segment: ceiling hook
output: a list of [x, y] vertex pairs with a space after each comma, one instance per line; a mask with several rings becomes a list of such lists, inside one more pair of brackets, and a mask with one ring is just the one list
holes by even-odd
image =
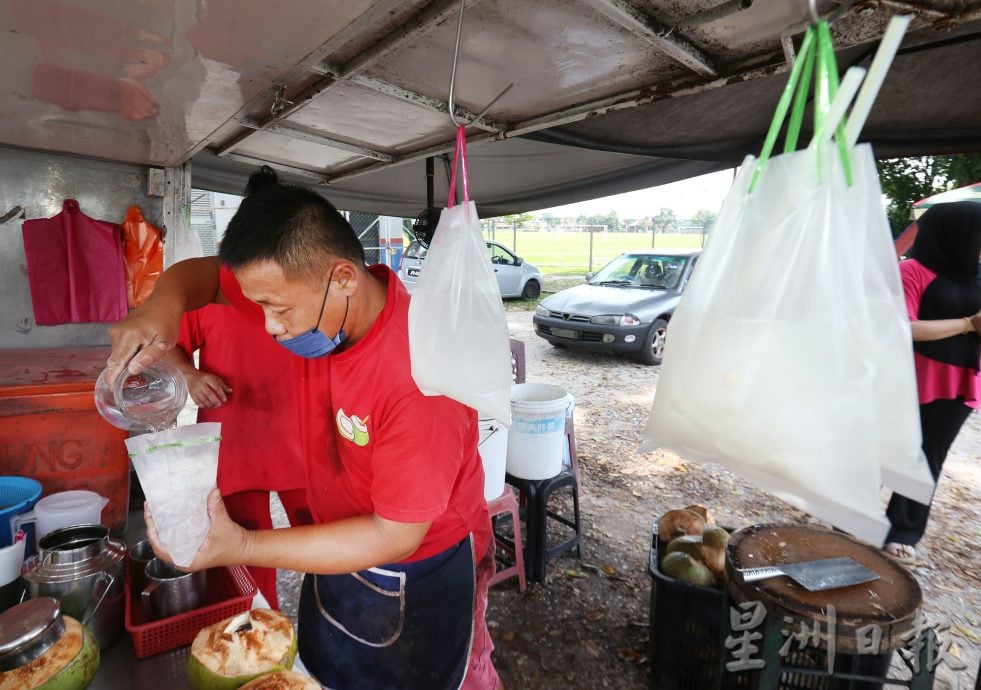
[[499, 100], [515, 85], [512, 82], [500, 93], [481, 111], [476, 116], [470, 123], [456, 118], [456, 108], [454, 103], [455, 87], [455, 82], [462, 31], [464, 9], [466, 0], [460, 0], [459, 17], [454, 50], [453, 63], [452, 67], [448, 101], [449, 107], [449, 116], [454, 125], [458, 127], [463, 126], [471, 126], [479, 122], [494, 105]]
[[[827, 17], [823, 20], [830, 24], [837, 22], [844, 14], [850, 10], [855, 0], [838, 0], [839, 7]], [[815, 25], [822, 21], [822, 19], [817, 9], [817, 0], [807, 0], [807, 7], [811, 25]]]
[[285, 98], [285, 93], [287, 86], [285, 83], [279, 86], [274, 96], [273, 102], [270, 108], [270, 113], [272, 117], [276, 117], [295, 104], [293, 102]]
[[817, 9], [817, 4], [816, 0], [808, 0], [808, 12], [810, 16], [811, 24], [816, 25], [821, 21], [820, 16]]

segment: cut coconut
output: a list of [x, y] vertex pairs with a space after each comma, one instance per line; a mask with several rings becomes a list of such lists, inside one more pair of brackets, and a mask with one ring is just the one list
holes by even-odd
[[292, 671], [284, 671], [262, 676], [242, 686], [239, 690], [321, 690], [321, 686], [318, 682], [311, 678]]
[[192, 690], [234, 690], [259, 676], [291, 669], [298, 649], [293, 624], [281, 613], [267, 609], [254, 609], [247, 616], [237, 615], [202, 629], [194, 639], [188, 661], [188, 679]]
[[715, 576], [716, 584], [720, 586], [725, 582], [725, 558], [730, 534], [726, 529], [716, 525], [710, 525], [705, 528], [702, 535], [701, 556], [702, 560]]
[[55, 690], [81, 688], [87, 687], [95, 676], [100, 660], [99, 648], [91, 632], [76, 620], [64, 615], [65, 631], [55, 643], [40, 656], [24, 666], [0, 673], [0, 690]]
[[687, 535], [701, 535], [706, 525], [705, 520], [698, 514], [687, 509], [670, 511], [664, 514], [659, 521], [658, 528], [659, 540], [662, 546], [666, 546], [671, 540], [677, 537]]
[[697, 513], [701, 516], [707, 525], [712, 525], [716, 523], [714, 517], [711, 513], [705, 506], [694, 504], [685, 507], [684, 509]]

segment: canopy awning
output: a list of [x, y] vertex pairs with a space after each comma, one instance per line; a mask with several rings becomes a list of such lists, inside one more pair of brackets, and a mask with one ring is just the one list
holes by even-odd
[[[426, 205], [425, 158], [450, 153], [454, 136], [447, 103], [460, 0], [353, 0], [344, 3], [298, 0], [276, 3], [176, 0], [165, 3], [120, 3], [116, 0], [15, 0], [0, 6], [4, 53], [0, 91], [0, 143], [159, 166], [175, 166], [191, 159], [194, 185], [237, 194], [259, 162], [273, 165], [288, 179], [320, 189], [340, 207], [414, 217]], [[665, 183], [737, 164], [746, 154], [757, 152], [786, 76], [788, 62], [808, 22], [807, 1], [769, 0], [466, 0], [455, 97], [459, 116], [467, 121], [510, 82], [515, 85], [469, 133], [472, 189], [484, 216], [531, 210]], [[841, 68], [868, 62], [892, 13], [917, 13], [863, 134], [881, 157], [981, 151], [981, 0], [818, 0], [822, 15], [843, 15], [832, 24]], [[437, 162], [437, 203], [445, 203], [446, 175]]]

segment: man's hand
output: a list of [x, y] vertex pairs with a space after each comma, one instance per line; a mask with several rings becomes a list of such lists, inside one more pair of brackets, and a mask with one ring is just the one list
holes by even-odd
[[[181, 570], [196, 571], [214, 567], [246, 564], [249, 559], [249, 552], [251, 547], [252, 533], [237, 524], [229, 517], [218, 489], [214, 489], [208, 496], [208, 513], [210, 521], [210, 528], [191, 565]], [[144, 504], [144, 514], [147, 530], [147, 536], [157, 557], [172, 563], [172, 559], [162, 545], [148, 505]]]
[[193, 401], [198, 407], [215, 408], [227, 401], [228, 395], [232, 393], [232, 388], [217, 375], [192, 369], [193, 373], [185, 372], [185, 376], [188, 386], [188, 391]]
[[159, 360], [174, 346], [177, 340], [181, 313], [180, 309], [169, 309], [160, 302], [152, 303], [148, 301], [145, 305], [109, 327], [109, 338], [113, 349], [107, 361], [107, 375], [108, 383], [112, 384], [125, 367], [130, 374], [135, 374]]

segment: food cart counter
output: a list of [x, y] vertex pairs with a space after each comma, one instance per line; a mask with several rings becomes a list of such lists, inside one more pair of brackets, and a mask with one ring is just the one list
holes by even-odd
[[[118, 690], [125, 687], [134, 690], [189, 690], [190, 686], [187, 677], [187, 662], [190, 650], [190, 644], [140, 659], [138, 658], [130, 632], [124, 631], [120, 638], [107, 649], [102, 652], [100, 664], [96, 675], [88, 690]], [[128, 544], [136, 543], [145, 537], [145, 526], [142, 511], [130, 511], [126, 539]], [[262, 592], [256, 592], [252, 602], [253, 609], [270, 607]], [[297, 656], [292, 670], [309, 675]]]

